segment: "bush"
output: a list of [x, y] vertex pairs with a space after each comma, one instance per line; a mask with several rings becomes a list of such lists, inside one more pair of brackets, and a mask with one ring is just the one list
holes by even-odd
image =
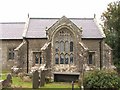
[[101, 70], [95, 70], [97, 71], [93, 71], [85, 73], [84, 80], [84, 87], [87, 88], [120, 88], [120, 78], [116, 72], [114, 71], [107, 70], [103, 70], [99, 71]]

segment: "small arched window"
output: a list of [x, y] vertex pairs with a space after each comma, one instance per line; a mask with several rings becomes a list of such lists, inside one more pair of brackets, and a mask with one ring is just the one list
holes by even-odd
[[71, 41], [70, 44], [70, 52], [73, 52], [73, 41]]
[[89, 64], [92, 64], [92, 54], [90, 52], [89, 57]]
[[60, 57], [60, 64], [64, 64], [64, 54], [61, 54]]
[[89, 55], [88, 64], [94, 64], [95, 56], [95, 52], [89, 52]]
[[73, 54], [71, 54], [70, 57], [70, 64], [74, 63], [73, 62]]
[[65, 56], [65, 64], [68, 64], [69, 62], [69, 57], [67, 53]]
[[55, 64], [59, 64], [59, 55], [57, 53], [55, 56]]
[[35, 64], [42, 64], [42, 56], [41, 52], [34, 52], [33, 54], [34, 56]]

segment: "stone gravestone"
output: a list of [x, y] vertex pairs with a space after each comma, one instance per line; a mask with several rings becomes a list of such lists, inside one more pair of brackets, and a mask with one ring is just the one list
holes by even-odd
[[8, 74], [6, 79], [2, 82], [2, 87], [4, 88], [11, 87], [12, 82], [12, 78], [11, 74]]
[[41, 87], [45, 85], [45, 70], [42, 70], [40, 76], [41, 77], [40, 82], [40, 87]]
[[33, 85], [33, 89], [35, 89], [39, 88], [39, 72], [36, 70], [37, 71], [33, 72], [33, 83], [32, 81]]

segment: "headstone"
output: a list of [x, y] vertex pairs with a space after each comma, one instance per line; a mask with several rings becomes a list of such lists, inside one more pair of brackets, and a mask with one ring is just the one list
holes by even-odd
[[7, 76], [7, 80], [12, 80], [12, 78], [11, 74], [8, 74]]
[[72, 90], [74, 90], [74, 81], [72, 81]]
[[40, 87], [44, 86], [45, 84], [45, 70], [42, 70], [41, 73], [41, 77], [40, 75], [41, 78], [40, 83]]
[[3, 88], [10, 87], [11, 87], [12, 82], [12, 78], [11, 74], [8, 74], [6, 79], [2, 81], [2, 86]]
[[35, 89], [39, 88], [39, 72], [36, 70], [33, 74], [33, 83], [32, 81], [33, 85], [33, 89]]

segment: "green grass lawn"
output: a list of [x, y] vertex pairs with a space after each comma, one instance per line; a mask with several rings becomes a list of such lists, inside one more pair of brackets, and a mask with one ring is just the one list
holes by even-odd
[[[13, 76], [12, 79], [13, 84], [12, 82], [12, 88], [32, 88], [32, 81], [30, 82], [25, 82], [19, 77], [17, 77]], [[61, 82], [52, 82], [54, 83], [45, 84], [45, 86], [40, 88], [43, 88], [41, 89], [48, 88], [57, 88], [55, 89], [60, 88], [72, 88], [72, 87], [71, 83]], [[2, 75], [3, 73], [2, 78], [2, 80], [6, 79], [6, 77], [9, 72], [3, 72]], [[77, 83], [75, 83], [74, 86], [74, 88], [79, 88]]]
[[[44, 84], [46, 85], [42, 88], [72, 88], [72, 87], [71, 83], [61, 82], [52, 82], [54, 83]], [[75, 88], [79, 88], [77, 84], [75, 82], [74, 87]]]

